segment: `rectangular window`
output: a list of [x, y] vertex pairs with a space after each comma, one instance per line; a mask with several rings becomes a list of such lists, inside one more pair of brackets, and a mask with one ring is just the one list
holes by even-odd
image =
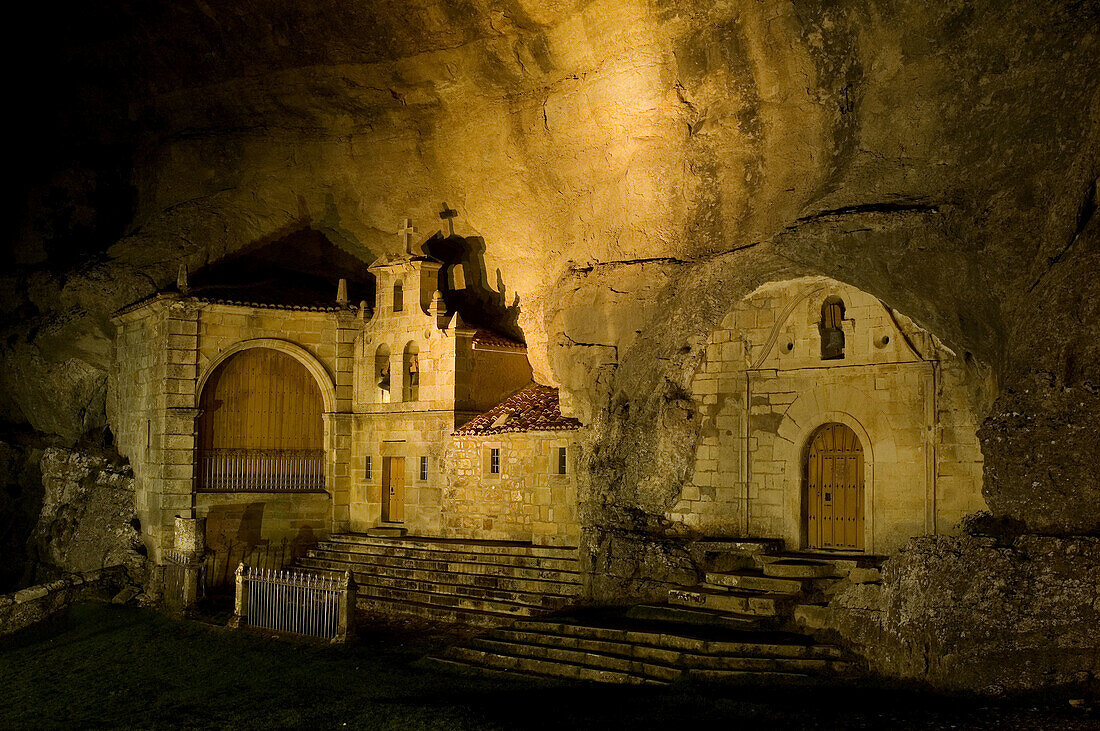
[[567, 447], [559, 447], [557, 450], [557, 474], [562, 475], [567, 474]]
[[421, 456], [419, 459], [419, 481], [426, 481], [428, 478], [428, 456]]
[[492, 448], [490, 451], [490, 474], [500, 474], [500, 448]]
[[365, 456], [365, 480], [372, 480], [372, 456]]

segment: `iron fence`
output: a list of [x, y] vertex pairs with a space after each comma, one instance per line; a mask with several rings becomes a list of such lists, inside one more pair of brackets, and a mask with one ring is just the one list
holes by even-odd
[[258, 542], [231, 538], [221, 534], [212, 537], [206, 551], [200, 579], [200, 590], [204, 596], [210, 596], [231, 594], [234, 589], [234, 568], [242, 563], [257, 569], [278, 570], [290, 565], [297, 559], [305, 555], [309, 548], [316, 544], [316, 540], [304, 541], [283, 539], [275, 542], [264, 540]]
[[325, 484], [324, 465], [324, 450], [225, 449], [206, 449], [198, 454], [198, 490], [206, 492], [285, 492], [324, 491]]
[[276, 570], [249, 567], [241, 563], [236, 570], [236, 623], [281, 632], [332, 640], [346, 640], [354, 603], [355, 588], [349, 573], [338, 578], [284, 569]]

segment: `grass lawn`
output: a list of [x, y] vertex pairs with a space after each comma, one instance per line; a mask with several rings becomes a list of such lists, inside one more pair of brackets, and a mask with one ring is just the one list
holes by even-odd
[[625, 688], [445, 672], [420, 660], [447, 638], [397, 632], [363, 632], [358, 643], [345, 647], [281, 641], [191, 621], [177, 621], [145, 609], [94, 603], [78, 605], [51, 626], [23, 633], [0, 644], [0, 728], [213, 728], [542, 729], [675, 729], [808, 728], [1100, 728], [1095, 712], [1072, 709], [1064, 702], [994, 704], [985, 700], [945, 698], [904, 691], [852, 689], [778, 690], [757, 689]]

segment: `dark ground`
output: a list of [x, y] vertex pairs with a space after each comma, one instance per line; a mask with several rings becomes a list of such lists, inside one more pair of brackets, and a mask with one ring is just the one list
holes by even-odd
[[881, 689], [640, 689], [566, 684], [548, 681], [444, 672], [419, 660], [442, 640], [421, 634], [366, 632], [353, 647], [324, 646], [276, 640], [191, 621], [175, 621], [150, 610], [102, 604], [77, 605], [51, 626], [26, 632], [0, 645], [0, 728], [211, 728], [578, 729], [715, 728], [875, 728], [1100, 729], [1097, 711], [1072, 709], [1063, 697], [1002, 702]]

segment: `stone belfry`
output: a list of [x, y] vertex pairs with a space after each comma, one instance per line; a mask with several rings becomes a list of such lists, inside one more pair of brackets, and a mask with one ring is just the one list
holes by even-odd
[[401, 316], [406, 313], [428, 314], [439, 286], [439, 272], [444, 263], [425, 253], [415, 239], [417, 231], [410, 219], [406, 219], [403, 226], [397, 232], [402, 239], [403, 252], [395, 255], [384, 255], [375, 260], [367, 269], [375, 276], [376, 286], [375, 317]]

